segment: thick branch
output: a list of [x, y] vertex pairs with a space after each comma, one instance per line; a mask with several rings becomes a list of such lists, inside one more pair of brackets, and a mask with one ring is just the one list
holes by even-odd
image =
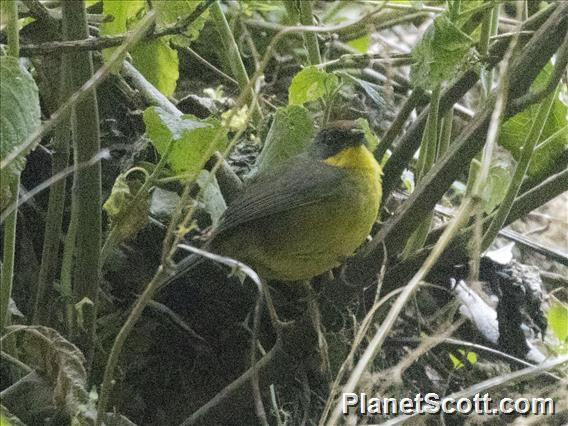
[[[90, 167], [76, 170], [74, 178], [74, 195], [73, 200], [78, 212], [76, 251], [73, 290], [75, 304], [86, 298], [93, 303], [84, 310], [84, 322], [77, 336], [77, 343], [86, 355], [89, 363], [94, 352], [96, 309], [99, 286], [100, 268], [100, 252], [102, 235], [101, 200], [101, 167], [99, 162]], [[100, 146], [99, 121], [96, 91], [91, 91], [76, 105], [71, 117], [72, 137], [76, 163], [83, 163], [98, 153]], [[63, 2], [63, 29], [65, 38], [72, 40], [88, 38], [88, 32], [84, 2]], [[89, 52], [76, 52], [70, 55], [64, 64], [73, 65], [69, 75], [71, 81], [69, 89], [71, 93], [77, 90], [92, 77], [94, 70], [92, 56]]]

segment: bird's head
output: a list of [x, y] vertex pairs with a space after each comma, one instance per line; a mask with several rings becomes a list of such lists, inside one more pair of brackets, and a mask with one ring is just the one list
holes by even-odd
[[348, 148], [355, 147], [363, 145], [365, 141], [364, 137], [364, 133], [360, 126], [355, 121], [345, 120], [331, 122], [317, 134], [311, 148], [311, 152], [321, 159], [326, 159], [333, 156]]

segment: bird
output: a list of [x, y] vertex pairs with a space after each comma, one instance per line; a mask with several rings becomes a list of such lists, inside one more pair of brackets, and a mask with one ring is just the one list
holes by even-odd
[[[381, 167], [367, 147], [363, 129], [354, 121], [343, 120], [330, 123], [318, 132], [313, 141], [304, 152], [288, 159], [268, 170], [259, 173], [247, 183], [241, 194], [231, 202], [210, 234], [203, 248], [213, 253], [235, 259], [251, 267], [262, 279], [284, 281], [305, 281], [322, 274], [338, 266], [355, 251], [366, 240], [377, 217], [382, 196]], [[178, 277], [202, 261], [203, 257], [193, 254], [177, 263], [174, 274], [168, 282]]]

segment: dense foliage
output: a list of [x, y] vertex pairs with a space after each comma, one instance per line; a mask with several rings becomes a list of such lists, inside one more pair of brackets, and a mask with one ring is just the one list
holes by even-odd
[[[338, 424], [342, 393], [355, 392], [399, 398], [430, 392], [458, 398], [486, 392], [498, 397], [552, 397], [557, 403], [557, 424], [567, 422], [568, 302], [567, 284], [568, 96], [568, 2], [484, 0], [315, 1], [309, 0], [80, 0], [74, 1], [2, 0], [0, 74], [2, 272], [0, 297], [2, 343], [0, 424]], [[201, 246], [247, 181], [304, 151], [329, 122], [355, 119], [365, 131], [365, 141], [383, 168], [383, 203], [369, 240], [340, 267], [307, 283], [264, 282], [249, 268], [216, 254], [178, 278], [181, 260]], [[546, 218], [547, 241], [518, 233], [533, 217]], [[482, 414], [456, 417], [458, 422], [487, 420]], [[393, 417], [377, 415], [359, 421], [382, 422]]]

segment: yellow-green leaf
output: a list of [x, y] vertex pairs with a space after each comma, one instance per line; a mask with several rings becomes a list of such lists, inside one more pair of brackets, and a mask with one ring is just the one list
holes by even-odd
[[150, 194], [148, 190], [139, 198], [135, 205], [132, 204], [137, 193], [142, 186], [142, 182], [135, 179], [127, 180], [128, 172], [118, 176], [114, 184], [110, 195], [103, 206], [110, 220], [111, 224], [119, 236], [119, 241], [123, 241], [136, 235], [140, 230], [146, 226], [149, 220], [148, 215], [150, 207]]
[[563, 343], [568, 344], [568, 306], [567, 306], [559, 301], [555, 301], [550, 308], [547, 313], [548, 327], [552, 330], [553, 334], [557, 337], [559, 341]]
[[[130, 0], [126, 1], [118, 0], [103, 0], [103, 14], [106, 18], [104, 23], [101, 26], [101, 35], [114, 35], [126, 33], [130, 26], [129, 24], [145, 6], [144, 0]], [[113, 51], [116, 48], [111, 48], [103, 50], [103, 55], [106, 61], [111, 56]]]
[[305, 150], [311, 141], [314, 133], [313, 121], [309, 113], [303, 106], [291, 105], [287, 107], [278, 109], [275, 115], [271, 126], [265, 141], [264, 147], [257, 160], [258, 170], [263, 170], [271, 168], [285, 160]]
[[146, 127], [146, 134], [154, 146], [161, 155], [165, 154], [170, 143], [174, 144], [167, 160], [173, 171], [178, 174], [189, 172], [197, 174], [215, 150], [219, 150], [226, 146], [227, 142], [226, 132], [217, 119], [212, 117], [202, 120], [190, 115], [176, 116], [158, 107], [150, 107], [144, 113], [144, 120]]
[[[462, 360], [464, 356], [470, 365], [474, 365], [477, 361], [477, 355], [475, 352], [469, 351], [466, 352], [464, 349], [459, 349], [458, 351], [462, 356]], [[451, 353], [449, 353], [449, 357], [452, 362], [454, 369], [456, 370], [460, 369], [464, 367], [463, 361]]]
[[368, 50], [370, 45], [370, 36], [371, 35], [367, 34], [363, 36], [353, 40], [347, 42], [348, 45], [356, 50], [360, 53], [367, 53]]
[[[546, 177], [555, 169], [558, 159], [568, 154], [568, 108], [559, 95], [553, 102], [551, 109], [541, 134], [540, 139], [531, 159], [527, 173], [530, 177]], [[540, 104], [531, 106], [512, 117], [503, 124], [498, 143], [511, 152], [515, 160], [520, 157], [522, 148], [534, 120], [537, 116]], [[539, 74], [531, 87], [531, 92], [541, 90], [547, 83], [552, 71], [552, 66], [549, 62]]]
[[303, 105], [304, 103], [317, 100], [332, 93], [339, 83], [338, 77], [323, 70], [319, 70], [313, 66], [309, 66], [297, 73], [294, 77], [289, 88], [289, 105]]
[[134, 66], [162, 93], [167, 96], [171, 96], [175, 90], [177, 81], [179, 77], [179, 63], [177, 51], [171, 48], [166, 40], [161, 39], [142, 42], [133, 49], [132, 54]]

